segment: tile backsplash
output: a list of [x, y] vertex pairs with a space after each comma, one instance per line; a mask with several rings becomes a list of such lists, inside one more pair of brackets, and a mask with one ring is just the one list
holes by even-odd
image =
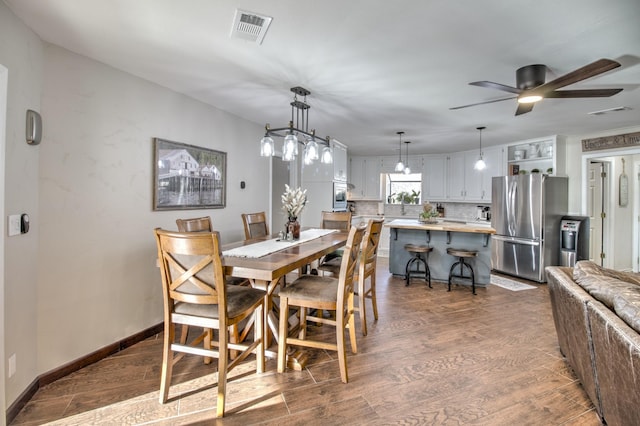
[[[359, 200], [350, 201], [355, 207], [354, 215], [360, 215], [373, 216], [377, 215], [382, 211], [385, 216], [398, 217], [402, 217], [402, 206], [399, 204], [388, 204], [375, 201]], [[439, 203], [445, 208], [445, 217], [470, 220], [476, 220], [477, 206], [490, 206], [490, 204], [456, 203], [448, 203]], [[417, 217], [422, 210], [422, 205], [408, 205], [404, 205], [405, 217]], [[436, 205], [435, 201], [432, 205]]]

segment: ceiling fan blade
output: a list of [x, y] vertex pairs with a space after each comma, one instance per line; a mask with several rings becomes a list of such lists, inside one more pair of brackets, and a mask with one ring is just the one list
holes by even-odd
[[569, 73], [544, 84], [534, 89], [532, 89], [531, 94], [537, 94], [543, 96], [547, 93], [568, 85], [573, 84], [621, 66], [621, 64], [615, 61], [608, 59], [601, 59], [592, 63], [575, 70]]
[[529, 112], [533, 110], [535, 103], [519, 103], [516, 111], [515, 116], [521, 115]]
[[520, 89], [498, 83], [487, 81], [478, 81], [476, 82], [472, 82], [468, 84], [471, 85], [488, 88], [495, 89], [508, 92], [510, 93], [519, 94], [523, 91]]
[[586, 90], [568, 90], [554, 91], [546, 93], [544, 97], [547, 98], [578, 98], [601, 97], [609, 97], [614, 95], [618, 93], [624, 89], [588, 89]]
[[486, 101], [471, 104], [460, 106], [452, 107], [448, 109], [452, 110], [455, 110], [474, 106], [492, 103], [500, 102], [502, 101], [515, 99], [518, 97], [505, 97], [507, 98], [502, 98]]

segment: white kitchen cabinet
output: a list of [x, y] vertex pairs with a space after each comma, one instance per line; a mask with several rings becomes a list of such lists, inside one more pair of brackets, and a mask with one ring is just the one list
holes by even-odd
[[332, 141], [333, 153], [333, 172], [334, 170], [333, 180], [343, 182], [347, 182], [347, 167], [348, 165], [347, 150], [346, 146], [336, 141]]
[[350, 166], [349, 177], [349, 182], [354, 187], [349, 190], [350, 199], [380, 199], [380, 161], [379, 157], [366, 157], [354, 156], [349, 159]]
[[464, 152], [450, 154], [447, 159], [447, 199], [450, 201], [464, 201], [466, 198], [465, 175], [465, 156]]
[[474, 166], [479, 157], [479, 151], [475, 150], [451, 154], [448, 157], [447, 183], [448, 189], [448, 200], [453, 201], [458, 201], [491, 203], [491, 182], [493, 176], [499, 176], [503, 174], [503, 147], [483, 148], [483, 158], [488, 167], [481, 171], [475, 170]]
[[384, 157], [379, 157], [380, 159], [380, 173], [396, 173], [395, 171], [395, 167], [398, 161], [398, 157], [396, 156], [382, 156]]
[[445, 201], [447, 194], [447, 155], [429, 155], [423, 157], [422, 183], [423, 201]]
[[565, 138], [557, 135], [547, 137], [532, 139], [516, 142], [508, 145], [506, 155], [509, 174], [538, 172], [553, 175], [558, 175], [563, 176], [566, 172], [565, 168], [566, 156]]
[[491, 203], [492, 185], [492, 178], [498, 176], [504, 176], [506, 172], [505, 167], [504, 154], [505, 148], [500, 146], [483, 149], [484, 158], [486, 165], [486, 167], [482, 174], [482, 191], [481, 200], [487, 203]]

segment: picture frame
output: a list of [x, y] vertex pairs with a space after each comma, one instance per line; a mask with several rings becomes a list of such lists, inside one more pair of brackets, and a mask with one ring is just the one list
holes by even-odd
[[154, 147], [153, 210], [157, 211], [164, 210], [213, 209], [226, 207], [226, 152], [211, 149], [167, 140], [160, 138], [153, 138]]

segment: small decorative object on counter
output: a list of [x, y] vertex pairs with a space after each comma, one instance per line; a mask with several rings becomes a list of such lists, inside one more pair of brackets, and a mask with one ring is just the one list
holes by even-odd
[[283, 204], [282, 209], [288, 214], [288, 221], [285, 225], [285, 231], [287, 235], [291, 233], [292, 239], [297, 240], [300, 236], [300, 225], [297, 219], [298, 215], [300, 214], [307, 202], [306, 190], [303, 191], [301, 188], [292, 189], [285, 183], [285, 191], [281, 198]]
[[423, 202], [423, 212], [421, 212], [419, 216], [419, 220], [424, 223], [437, 223], [437, 218], [439, 214], [438, 210], [433, 208], [433, 206], [428, 202]]
[[531, 173], [540, 173], [540, 170], [536, 168], [535, 168], [531, 170]]
[[441, 205], [443, 204], [437, 203], [437, 205], [436, 209], [438, 213], [438, 217], [443, 218], [445, 215], [445, 210], [444, 206]]

